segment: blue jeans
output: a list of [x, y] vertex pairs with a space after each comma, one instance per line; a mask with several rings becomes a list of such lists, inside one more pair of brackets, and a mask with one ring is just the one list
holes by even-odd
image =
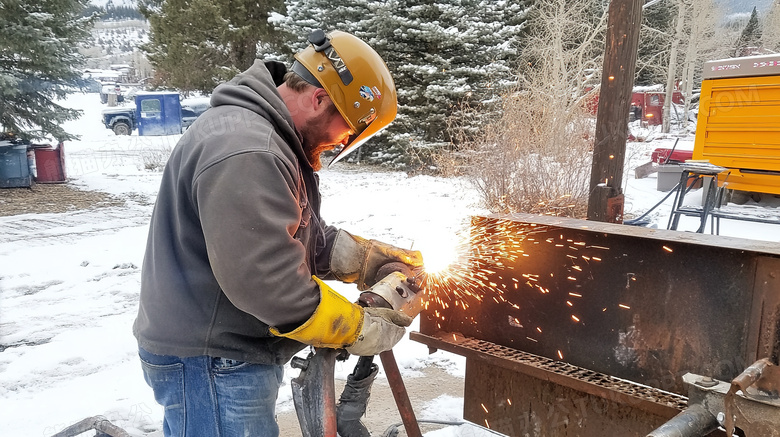
[[283, 374], [283, 366], [253, 364], [227, 359], [204, 356], [182, 358], [182, 357], [156, 355], [138, 348], [145, 379], [154, 391], [155, 400], [164, 407], [163, 431], [166, 437], [231, 437], [235, 436], [278, 437], [279, 431], [275, 416], [275, 405]]

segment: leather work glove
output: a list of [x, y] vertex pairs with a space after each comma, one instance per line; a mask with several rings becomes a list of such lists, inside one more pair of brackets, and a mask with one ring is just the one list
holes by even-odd
[[339, 230], [330, 255], [330, 262], [331, 272], [336, 279], [348, 283], [356, 283], [359, 290], [365, 291], [377, 282], [376, 276], [380, 267], [391, 262], [400, 262], [406, 264], [413, 270], [421, 269], [423, 265], [422, 254], [418, 251], [407, 250], [374, 240], [369, 240], [351, 234], [343, 230]]
[[411, 324], [412, 318], [394, 310], [386, 308], [364, 308], [364, 317], [362, 329], [355, 343], [345, 348], [349, 353], [356, 356], [372, 356], [393, 348], [403, 337], [406, 331], [405, 328]]
[[309, 319], [292, 331], [282, 332], [271, 326], [270, 331], [273, 335], [292, 339], [315, 347], [342, 348], [355, 355], [368, 356], [390, 349], [405, 335], [405, 327], [411, 325], [412, 319], [408, 316], [387, 308], [364, 308], [347, 300], [317, 277], [313, 277], [320, 289], [321, 296], [319, 305]]

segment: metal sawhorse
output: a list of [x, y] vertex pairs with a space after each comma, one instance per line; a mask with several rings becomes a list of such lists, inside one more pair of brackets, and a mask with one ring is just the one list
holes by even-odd
[[[671, 230], [676, 230], [682, 215], [692, 216], [700, 218], [700, 225], [696, 233], [703, 233], [706, 225], [707, 218], [720, 196], [718, 196], [718, 175], [728, 169], [718, 166], [705, 162], [688, 162], [680, 165], [682, 169], [680, 181], [676, 188], [675, 199], [672, 206], [672, 210], [667, 228]], [[707, 191], [702, 195], [702, 207], [684, 206], [684, 198], [699, 181], [702, 181], [702, 187]], [[709, 183], [704, 185], [705, 179], [709, 179]]]

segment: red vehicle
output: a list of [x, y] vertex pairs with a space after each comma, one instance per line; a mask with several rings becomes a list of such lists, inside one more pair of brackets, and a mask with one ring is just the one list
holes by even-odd
[[[658, 125], [662, 124], [663, 118], [663, 106], [666, 93], [661, 91], [636, 91], [632, 93], [631, 108], [631, 112], [629, 115], [629, 121], [641, 120], [649, 125]], [[684, 104], [683, 94], [678, 91], [673, 91], [673, 103], [678, 104]]]

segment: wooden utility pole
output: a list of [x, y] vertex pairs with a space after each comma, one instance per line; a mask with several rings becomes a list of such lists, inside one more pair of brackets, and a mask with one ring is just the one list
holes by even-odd
[[609, 7], [608, 27], [598, 108], [588, 210], [588, 220], [621, 223], [623, 210], [622, 180], [626, 142], [628, 131], [628, 118], [633, 87], [642, 13], [643, 0], [612, 0]]

